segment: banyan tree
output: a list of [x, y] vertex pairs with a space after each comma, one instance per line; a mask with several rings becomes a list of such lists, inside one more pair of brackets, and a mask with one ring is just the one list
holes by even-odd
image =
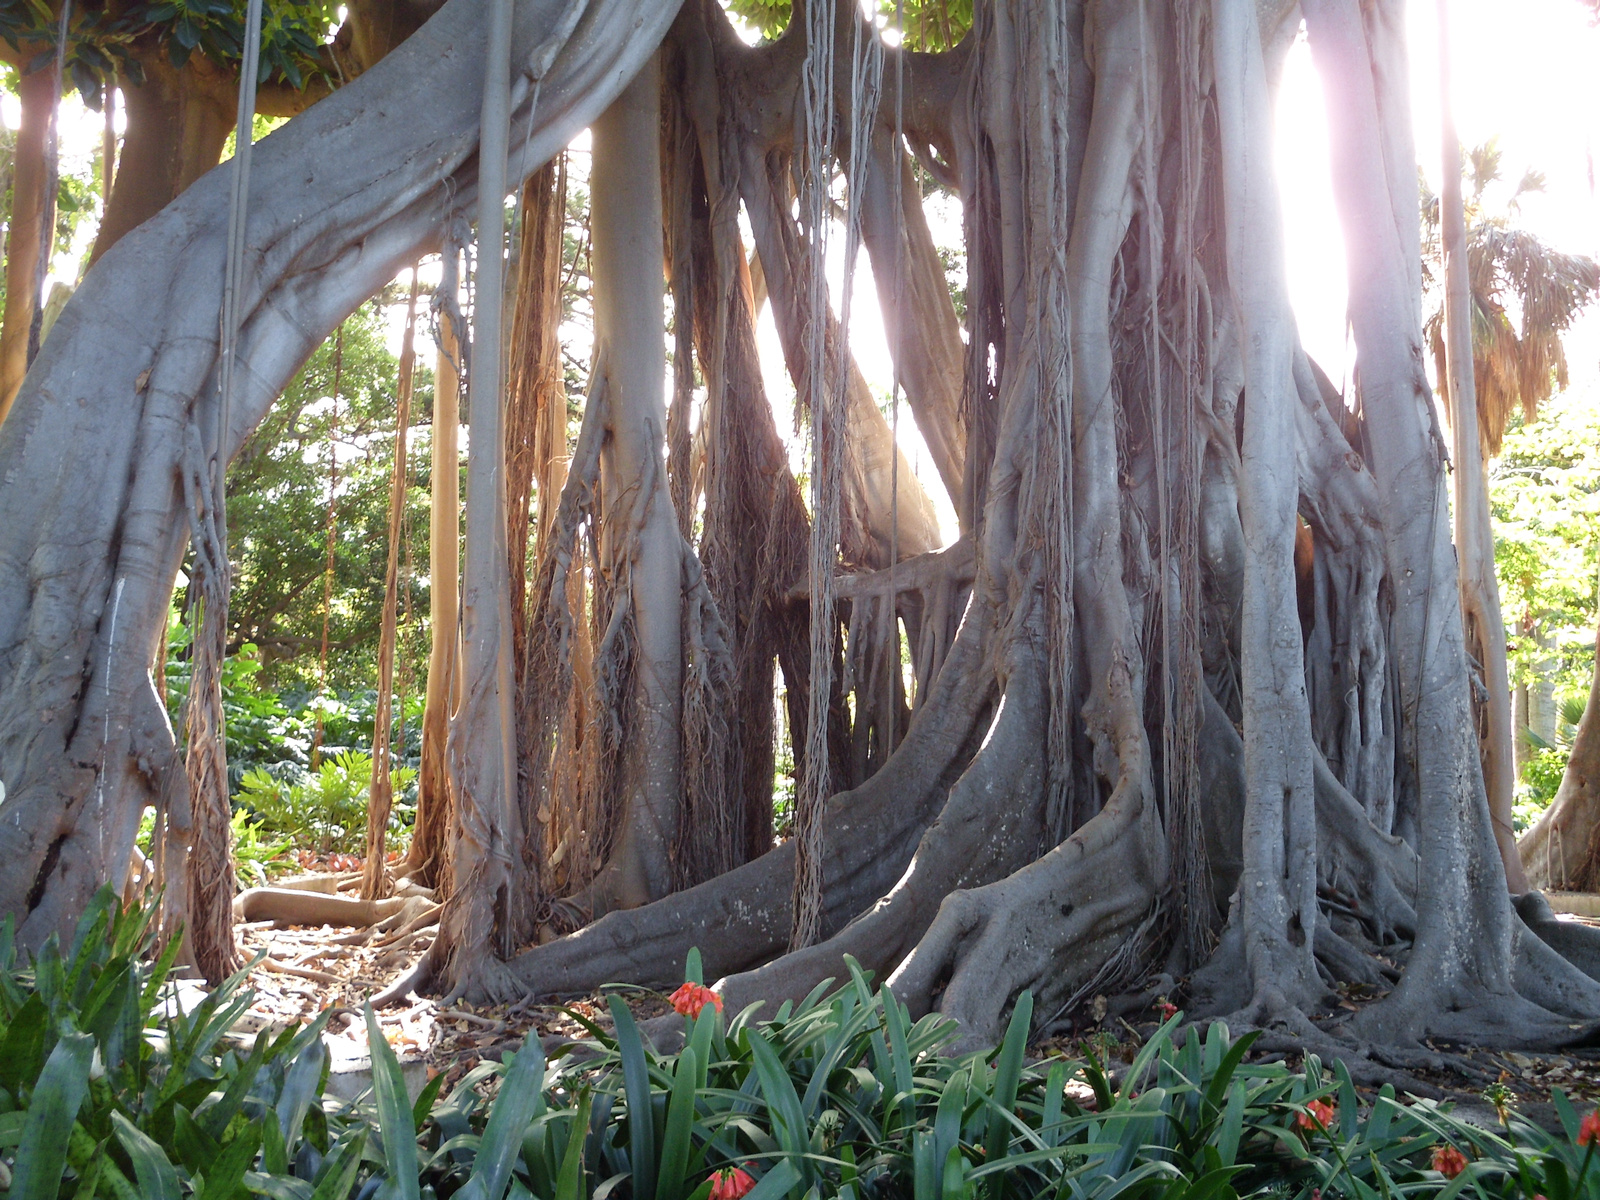
[[[171, 894], [201, 907], [224, 866], [201, 836], [227, 798], [184, 762], [150, 672], [185, 551], [220, 563], [219, 472], [307, 356], [355, 307], [425, 254], [444, 255], [438, 310], [462, 380], [469, 444], [458, 685], [412, 855], [449, 894], [437, 941], [406, 988], [494, 999], [680, 981], [692, 946], [733, 1007], [802, 996], [856, 959], [918, 1011], [943, 1010], [981, 1042], [1030, 988], [1040, 1023], [1161, 971], [1186, 982], [1189, 1006], [1394, 1065], [1429, 1037], [1535, 1044], [1579, 1039], [1600, 1021], [1600, 954], [1532, 894], [1512, 897], [1489, 815], [1448, 505], [1450, 454], [1424, 364], [1417, 177], [1400, 0], [975, 0], [965, 30], [925, 14], [917, 35], [849, 0], [796, 0], [776, 36], [751, 46], [713, 0], [449, 0], [411, 38], [257, 145], [241, 203], [225, 163], [103, 254], [61, 315], [0, 431], [0, 904], [29, 946], [70, 927], [99, 883], [122, 876], [145, 807], [163, 814]], [[1302, 26], [1326, 91], [1357, 371], [1343, 393], [1301, 349], [1288, 297], [1271, 151], [1275, 76]], [[570, 447], [558, 361], [562, 149], [590, 126], [595, 350]], [[866, 253], [896, 375], [886, 418], [850, 354], [851, 267]], [[922, 204], [935, 186], [960, 198], [966, 278], [959, 319]], [[791, 830], [773, 844], [774, 755], [788, 743], [799, 767]], [[794, 397], [760, 368], [755, 320], [770, 304]], [[923, 486], [895, 446], [902, 404], [937, 471]], [[1353, 1016], [1327, 1003], [1340, 981], [1388, 993]], [[928, 492], [944, 488], [960, 534], [944, 546]], [[828, 286], [828, 245], [846, 262], [845, 289]], [[471, 308], [457, 284], [476, 245]], [[505, 197], [516, 191], [517, 240], [507, 240]], [[218, 321], [231, 264], [233, 322]]]

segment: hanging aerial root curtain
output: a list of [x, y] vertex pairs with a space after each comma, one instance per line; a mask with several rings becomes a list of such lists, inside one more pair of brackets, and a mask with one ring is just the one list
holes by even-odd
[[462, 319], [457, 299], [461, 247], [447, 245], [434, 304], [439, 313], [438, 339], [431, 432], [431, 496], [429, 538], [429, 613], [430, 647], [424, 711], [416, 813], [405, 871], [414, 883], [448, 892], [449, 873], [446, 866], [453, 801], [447, 757], [448, 726], [461, 693], [459, 609], [460, 471], [458, 439], [459, 399], [463, 361], [457, 334]]
[[451, 723], [448, 759], [453, 786], [454, 818], [451, 831], [450, 894], [426, 967], [449, 979], [469, 977], [508, 953], [517, 922], [511, 908], [526, 899], [517, 856], [515, 742], [505, 484], [504, 379], [502, 312], [510, 97], [512, 0], [495, 0], [490, 6], [481, 116], [478, 215], [478, 269], [469, 390], [467, 549], [461, 609], [464, 697]]
[[417, 267], [413, 267], [407, 314], [398, 369], [396, 430], [388, 528], [388, 549], [378, 668], [378, 684], [367, 817], [366, 857], [362, 880], [362, 899], [381, 899], [393, 888], [385, 862], [387, 826], [392, 809], [391, 745], [395, 647], [398, 617], [399, 559], [407, 485], [407, 442], [414, 373], [414, 342], [418, 288]]
[[211, 428], [203, 428], [205, 414], [198, 405], [191, 412], [183, 476], [190, 514], [194, 564], [190, 587], [194, 597], [191, 683], [187, 709], [186, 771], [194, 827], [187, 865], [187, 930], [193, 962], [210, 984], [219, 984], [241, 964], [232, 929], [232, 905], [236, 884], [232, 855], [229, 792], [220, 676], [225, 655], [230, 578], [225, 507], [226, 448], [230, 439], [236, 351], [240, 326], [239, 295], [243, 284], [246, 220], [256, 83], [260, 49], [261, 0], [249, 0], [242, 60], [220, 336], [218, 403]]
[[[879, 98], [883, 63], [882, 43], [875, 37], [864, 37], [861, 22], [852, 20], [850, 137], [847, 170], [846, 270], [837, 343], [830, 348], [822, 315], [828, 304], [825, 264], [831, 211], [829, 195], [834, 155], [833, 85], [835, 46], [835, 5], [828, 0], [808, 0], [805, 12], [808, 40], [803, 78], [806, 130], [803, 200], [808, 229], [809, 320], [807, 343], [812, 466], [812, 519], [810, 559], [810, 679], [806, 753], [796, 811], [796, 860], [791, 950], [812, 945], [819, 937], [822, 905], [822, 813], [835, 784], [829, 764], [832, 676], [837, 640], [834, 577], [839, 555], [846, 424], [845, 381], [854, 265], [861, 241], [861, 185]], [[825, 357], [831, 348], [837, 356], [831, 384]]]
[[536, 861], [568, 861], [560, 846], [563, 833], [579, 824], [576, 795], [570, 787], [554, 797], [533, 785], [540, 773], [543, 748], [534, 730], [541, 723], [541, 696], [553, 681], [550, 670], [529, 671], [530, 649], [543, 642], [546, 610], [537, 587], [530, 589], [530, 557], [536, 566], [545, 551], [567, 473], [567, 400], [559, 335], [563, 292], [562, 259], [567, 197], [567, 158], [564, 152], [528, 177], [519, 196], [520, 234], [515, 252], [515, 303], [508, 352], [506, 438], [508, 536], [514, 681], [516, 688], [517, 764], [524, 856]]

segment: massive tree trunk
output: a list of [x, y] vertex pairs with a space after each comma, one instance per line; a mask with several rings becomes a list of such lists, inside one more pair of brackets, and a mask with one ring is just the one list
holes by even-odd
[[681, 789], [680, 733], [682, 696], [682, 541], [665, 471], [665, 359], [661, 333], [663, 293], [659, 144], [660, 106], [659, 60], [653, 58], [594, 127], [594, 164], [591, 179], [597, 370], [591, 391], [604, 389], [607, 437], [600, 456], [602, 585], [613, 590], [618, 636], [632, 644], [617, 647], [617, 661], [626, 664], [616, 699], [628, 710], [612, 783], [620, 809], [615, 848], [592, 891], [595, 913], [639, 906], [672, 890], [671, 850], [678, 834], [678, 800]]
[[430, 645], [418, 780], [417, 810], [406, 865], [407, 873], [424, 886], [441, 888], [447, 879], [446, 862], [452, 793], [447, 760], [449, 723], [461, 696], [458, 617], [460, 516], [459, 405], [461, 350], [455, 331], [460, 312], [453, 307], [458, 259], [448, 255], [442, 292], [452, 300], [440, 315], [440, 342], [436, 359], [431, 436], [431, 493], [429, 539], [429, 615]]
[[[1168, 962], [1192, 971], [1221, 936], [1194, 998], [1247, 1024], [1273, 1025], [1354, 1053], [1369, 1039], [1405, 1045], [1429, 1034], [1540, 1044], [1584, 1035], [1600, 1017], [1600, 986], [1552, 948], [1582, 936], [1512, 910], [1494, 842], [1472, 718], [1439, 438], [1421, 365], [1416, 206], [1396, 6], [1302, 0], [1328, 89], [1359, 366], [1359, 417], [1333, 404], [1288, 321], [1267, 146], [1268, 85], [1293, 3], [1184, 5], [981, 0], [962, 48], [904, 64], [917, 141], [936, 148], [966, 207], [968, 295], [961, 402], [966, 536], [953, 548], [914, 555], [914, 530], [874, 516], [870, 470], [824, 500], [861, 499], [865, 532], [835, 587], [851, 643], [866, 640], [868, 600], [915, 630], [916, 711], [874, 773], [826, 802], [815, 830], [819, 941], [792, 953], [795, 842], [671, 895], [674, 853], [702, 854], [683, 822], [726, 831], [735, 653], [771, 669], [749, 615], [718, 610], [777, 598], [773, 583], [732, 569], [728, 521], [760, 495], [720, 460], [740, 443], [718, 428], [752, 396], [736, 204], [746, 206], [800, 396], [850, 382], [834, 341], [824, 387], [811, 387], [804, 321], [827, 343], [840, 333], [811, 291], [818, 267], [791, 209], [801, 72], [821, 67], [803, 19], [760, 48], [740, 44], [714, 0], [695, 0], [673, 34], [684, 111], [658, 122], [654, 65], [601, 122], [595, 138], [597, 361], [571, 471], [539, 560], [524, 675], [531, 754], [517, 801], [468, 796], [480, 837], [457, 840], [457, 894], [421, 979], [487, 998], [677, 980], [693, 944], [733, 1005], [800, 995], [856, 958], [913, 1006], [954, 1015], [974, 1043], [994, 1036], [1019, 990], [1031, 987], [1044, 1025]], [[0, 527], [0, 617], [0, 773], [10, 786], [0, 838], [32, 882], [5, 895], [29, 945], [66, 924], [115, 853], [122, 858], [162, 764], [147, 662], [179, 552], [171, 450], [214, 363], [214, 316], [185, 271], [219, 262], [220, 189], [203, 181], [92, 271], [0, 442], [1, 509], [22, 514]], [[448, 226], [452, 205], [480, 200], [486, 231], [503, 209], [472, 168], [489, 0], [453, 0], [411, 45], [262, 145], [258, 187], [310, 169], [299, 206], [258, 216], [245, 348], [253, 383], [230, 447], [322, 332]], [[518, 83], [512, 133], [530, 131], [529, 170], [633, 77], [673, 15], [654, 6], [599, 0], [556, 54], [535, 51], [568, 6], [524, 2], [513, 53], [541, 83], [531, 120]], [[695, 150], [673, 165], [694, 191], [670, 227], [675, 294], [707, 384], [704, 574], [666, 466], [657, 137], [689, 126]], [[570, 765], [572, 696], [612, 723], [581, 751], [584, 796], [616, 804], [618, 837], [593, 885], [557, 907], [517, 831]], [[1381, 981], [1398, 968], [1399, 986], [1353, 1022], [1315, 1029], [1307, 1016], [1329, 980]], [[474, 403], [474, 502], [503, 504], [489, 398]], [[571, 583], [593, 571], [594, 682], [577, 680]], [[487, 710], [457, 731], [486, 745], [479, 770], [503, 770], [504, 720]], [[853, 175], [861, 227], [893, 228], [893, 192]], [[132, 320], [134, 267], [164, 281], [161, 327]], [[851, 0], [838, 0], [834, 32], [887, 57]], [[1311, 604], [1300, 607], [1293, 552], [1300, 518], [1312, 534]], [[774, 539], [794, 534], [789, 477], [764, 500]], [[512, 955], [511, 948], [599, 908], [613, 910], [578, 931]], [[399, 104], [421, 63], [436, 73], [437, 104]], [[83, 379], [104, 390], [91, 425], [74, 401]], [[68, 458], [94, 486], [51, 493]], [[764, 426], [740, 450], [770, 462]]]
[[1473, 723], [1444, 478], [1445, 451], [1424, 373], [1418, 311], [1415, 173], [1404, 112], [1386, 92], [1401, 54], [1398, 5], [1386, 2], [1364, 11], [1351, 0], [1306, 0], [1304, 7], [1314, 57], [1328, 94], [1336, 197], [1344, 226], [1363, 235], [1347, 247], [1351, 323], [1357, 349], [1362, 405], [1378, 485], [1394, 605], [1389, 629], [1401, 718], [1396, 757], [1402, 794], [1396, 824], [1417, 847], [1421, 872], [1432, 884], [1417, 891], [1417, 937], [1403, 978], [1388, 998], [1361, 1016], [1360, 1027], [1371, 1036], [1391, 1040], [1417, 1037], [1426, 1032], [1469, 1037], [1501, 1036], [1531, 1039], [1570, 1036], [1571, 1017], [1595, 1015], [1595, 985], [1571, 966], [1556, 967], [1513, 915], [1492, 830]]
[[[914, 58], [918, 137], [953, 150], [968, 217], [967, 492], [981, 485], [976, 579], [956, 644], [932, 678], [904, 744], [864, 786], [835, 798], [824, 820], [823, 942], [777, 958], [789, 926], [795, 856], [789, 846], [691, 890], [524, 953], [483, 992], [576, 991], [618, 977], [665, 985], [695, 943], [732, 1004], [799, 996], [852, 955], [921, 1010], [933, 1006], [961, 1018], [973, 1038], [993, 1036], [1018, 989], [1033, 987], [1047, 1014], [1136, 976], [1184, 922], [1191, 954], [1203, 952], [1215, 920], [1194, 907], [1235, 898], [1204, 990], [1218, 1010], [1325, 1038], [1305, 1021], [1331, 978], [1378, 980], [1377, 949], [1408, 968], [1392, 998], [1334, 1036], [1405, 1043], [1429, 1031], [1550, 1040], [1600, 1015], [1600, 992], [1520, 923], [1507, 902], [1473, 735], [1438, 441], [1420, 368], [1414, 205], [1403, 111], [1404, 63], [1392, 11], [1327, 0], [1311, 14], [1316, 53], [1340, 106], [1341, 203], [1363, 246], [1352, 257], [1352, 314], [1362, 358], [1361, 416], [1354, 423], [1294, 342], [1268, 160], [1268, 55], [1291, 8], [1218, 0], [1210, 21], [1147, 6], [979, 4], [971, 36], [938, 70]], [[785, 300], [805, 268], [764, 122], [795, 127], [775, 102], [798, 77], [800, 20], [774, 45], [746, 51], [725, 37], [710, 6], [698, 5], [677, 26], [689, 59], [709, 58], [726, 95], [759, 78], [762, 99], [716, 147], [720, 163], [740, 154], [740, 183], [797, 384], [807, 370], [798, 326], [784, 331]], [[948, 80], [951, 63], [964, 73], [948, 129], [927, 131], [930, 81]], [[1297, 507], [1315, 546], [1303, 611], [1294, 585]], [[1364, 419], [1380, 452], [1371, 471], [1346, 437]], [[915, 803], [895, 824], [877, 823], [890, 795]], [[1418, 896], [1418, 866], [1451, 886]], [[930, 736], [951, 747], [929, 763]]]
[[0, 423], [5, 420], [27, 370], [29, 338], [36, 306], [40, 303], [38, 275], [45, 230], [54, 226], [55, 197], [46, 195], [46, 146], [52, 109], [56, 102], [54, 70], [47, 66], [20, 76], [21, 115], [12, 170], [12, 202], [6, 245], [6, 301], [0, 335]]

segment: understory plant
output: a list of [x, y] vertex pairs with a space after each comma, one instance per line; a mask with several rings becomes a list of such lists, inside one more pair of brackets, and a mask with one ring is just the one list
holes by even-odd
[[[285, 780], [261, 767], [244, 773], [235, 803], [259, 822], [265, 832], [283, 835], [320, 852], [357, 853], [364, 847], [372, 766], [371, 754], [346, 749], [324, 759], [315, 772], [297, 772], [297, 779]], [[391, 834], [405, 830], [416, 811], [413, 784], [417, 773], [414, 768], [403, 766], [390, 770], [391, 784], [395, 797], [390, 817]]]
[[366, 1009], [374, 1086], [354, 1104], [329, 1097], [325, 1019], [243, 1040], [232, 1032], [252, 1001], [242, 972], [185, 1010], [170, 981], [175, 944], [156, 954], [149, 912], [123, 908], [103, 889], [65, 951], [52, 939], [26, 964], [19, 960], [8, 924], [0, 934], [0, 1189], [17, 1198], [358, 1200], [460, 1197], [464, 1200], [808, 1200], [813, 1197], [993, 1200], [1047, 1196], [1067, 1200], [1228, 1200], [1235, 1196], [1600, 1198], [1600, 1116], [1579, 1114], [1558, 1092], [1559, 1133], [1544, 1132], [1503, 1104], [1498, 1131], [1463, 1122], [1443, 1104], [1398, 1098], [1389, 1087], [1364, 1103], [1344, 1068], [1307, 1055], [1301, 1068], [1245, 1061], [1254, 1036], [1232, 1038], [1223, 1023], [1184, 1029], [1175, 1014], [1115, 1074], [1088, 1043], [1084, 1060], [1027, 1061], [1032, 998], [1021, 995], [998, 1050], [949, 1055], [953, 1024], [937, 1015], [917, 1019], [852, 965], [851, 981], [763, 1017], [754, 1008], [726, 1016], [691, 955], [688, 982], [670, 1000], [685, 1019], [679, 1048], [654, 1051], [620, 991], [608, 996], [610, 1028], [574, 1011], [590, 1036], [546, 1055], [536, 1034], [515, 1054], [475, 1066], [443, 1097], [440, 1073], [413, 1099], [371, 1007]]

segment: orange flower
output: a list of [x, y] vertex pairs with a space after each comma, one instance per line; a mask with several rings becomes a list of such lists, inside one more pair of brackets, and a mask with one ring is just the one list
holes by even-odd
[[1580, 1146], [1587, 1146], [1600, 1138], [1600, 1110], [1596, 1110], [1584, 1117], [1580, 1125], [1577, 1141]]
[[[718, 1013], [722, 1012], [723, 1005], [721, 996], [709, 988], [692, 982], [685, 982], [669, 996], [668, 1000], [674, 1010], [683, 1015], [692, 1019], [697, 1018], [703, 1008], [708, 1004], [712, 1004]], [[713, 1200], [716, 1200], [716, 1194], [713, 1190]], [[740, 1192], [735, 1195], [742, 1196], [744, 1192]]]
[[[752, 1190], [756, 1182], [748, 1172], [740, 1168], [734, 1167], [721, 1169], [713, 1173], [709, 1200], [739, 1200]], [[685, 987], [698, 986], [686, 984]]]
[[1466, 1168], [1468, 1161], [1464, 1154], [1454, 1146], [1441, 1145], [1434, 1148], [1431, 1162], [1432, 1168], [1448, 1179], [1453, 1179], [1460, 1175]]
[[1306, 1111], [1299, 1113], [1295, 1120], [1295, 1127], [1301, 1130], [1313, 1133], [1330, 1129], [1336, 1117], [1336, 1107], [1322, 1100], [1310, 1100], [1306, 1106]]

